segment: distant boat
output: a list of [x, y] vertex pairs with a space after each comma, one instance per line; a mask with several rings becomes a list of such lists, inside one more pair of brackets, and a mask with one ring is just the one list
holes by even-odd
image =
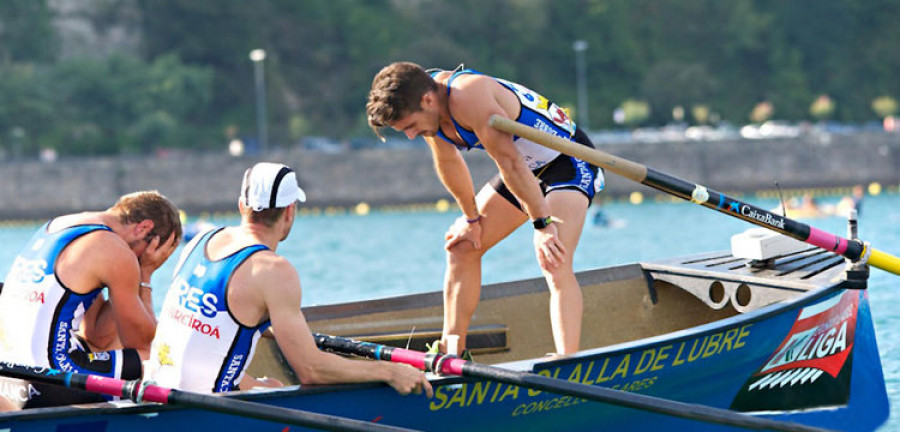
[[[787, 201], [783, 206], [780, 205], [770, 210], [774, 213], [785, 216], [791, 219], [812, 219], [833, 217], [848, 218], [851, 210], [857, 210], [858, 216], [862, 205], [862, 196], [846, 196], [842, 198], [836, 203], [820, 203], [811, 196], [806, 195], [799, 201], [795, 198]], [[783, 214], [785, 209], [787, 214]]]
[[833, 205], [820, 204], [811, 194], [805, 194], [800, 198], [794, 197], [769, 211], [784, 216], [790, 219], [812, 219], [830, 217], [835, 216], [834, 207]]

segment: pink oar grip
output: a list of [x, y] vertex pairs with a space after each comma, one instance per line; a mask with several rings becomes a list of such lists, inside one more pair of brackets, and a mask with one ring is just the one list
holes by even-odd
[[171, 391], [171, 389], [154, 385], [147, 385], [144, 390], [142, 400], [144, 401], [155, 402], [163, 404], [167, 404], [169, 395]]
[[89, 391], [112, 396], [117, 396], [121, 397], [125, 383], [125, 381], [118, 379], [93, 375], [89, 375], [85, 383], [85, 389]]
[[848, 243], [846, 239], [838, 237], [834, 235], [810, 226], [810, 233], [807, 242], [814, 245], [829, 251], [832, 251], [842, 256], [846, 252]]
[[421, 370], [425, 370], [425, 354], [418, 352], [399, 348], [395, 348], [391, 353], [391, 361], [401, 363], [407, 364]]
[[463, 373], [463, 367], [468, 361], [458, 358], [453, 358], [444, 362], [441, 366], [440, 374], [461, 376]]

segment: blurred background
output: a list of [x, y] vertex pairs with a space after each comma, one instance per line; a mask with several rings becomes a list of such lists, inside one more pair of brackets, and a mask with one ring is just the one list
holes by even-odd
[[[361, 151], [419, 149], [425, 145], [392, 133], [381, 143], [367, 127], [364, 106], [372, 77], [382, 67], [395, 60], [415, 61], [426, 67], [453, 68], [460, 64], [529, 86], [567, 108], [597, 144], [663, 170], [732, 191], [758, 190], [782, 179], [788, 188], [847, 187], [881, 181], [890, 191], [900, 180], [897, 128], [900, 60], [900, 0], [825, 0], [815, 1], [741, 0], [453, 0], [1, 0], [0, 5], [0, 200], [6, 203], [0, 217], [28, 217], [105, 206], [119, 194], [142, 188], [158, 188], [190, 211], [232, 209], [241, 171], [255, 160], [271, 159], [301, 166], [300, 183], [311, 188], [311, 200], [318, 204], [353, 205], [360, 202], [425, 202], [447, 196], [429, 168], [404, 174], [404, 183], [392, 186], [391, 179], [354, 178], [357, 173], [431, 164], [426, 156], [360, 156]], [[782, 153], [776, 166], [753, 165], [740, 178], [753, 180], [734, 184], [710, 175], [711, 169]], [[493, 173], [492, 163], [475, 164], [476, 178]], [[612, 183], [609, 196], [626, 196], [633, 190]], [[746, 142], [782, 140], [768, 147], [750, 146]], [[203, 187], [207, 200], [183, 185]], [[807, 161], [813, 154], [831, 163]], [[424, 189], [408, 194], [411, 184]], [[647, 143], [667, 146], [642, 148]]]
[[[40, 222], [62, 213], [108, 208], [122, 193], [157, 188], [187, 212], [186, 223], [235, 221], [216, 212], [235, 212], [242, 171], [259, 160], [281, 161], [294, 167], [309, 197], [298, 232], [283, 250], [302, 271], [313, 303], [440, 289], [443, 265], [442, 231], [459, 212], [434, 173], [425, 143], [390, 133], [380, 142], [366, 125], [365, 102], [373, 75], [384, 66], [399, 59], [448, 70], [459, 64], [523, 84], [565, 107], [600, 149], [739, 197], [750, 195], [770, 209], [795, 199], [827, 198], [869, 195], [860, 232], [896, 255], [900, 222], [900, 129], [897, 124], [900, 83], [900, 0], [0, 0], [0, 244], [23, 244]], [[727, 247], [728, 236], [745, 225], [690, 205], [676, 206], [654, 191], [609, 174], [580, 248], [585, 268]], [[895, 408], [900, 402], [900, 346], [893, 331], [900, 321], [896, 279], [873, 271], [872, 295], [889, 392]], [[538, 276], [526, 227], [518, 242], [506, 242], [486, 272], [491, 282]], [[477, 186], [497, 171], [483, 151], [465, 154]], [[814, 211], [801, 214], [839, 234], [846, 228], [837, 211]], [[897, 417], [883, 430], [900, 431]], [[154, 285], [168, 287], [166, 270]]]
[[[622, 140], [703, 139], [796, 135], [812, 128], [840, 131], [884, 129], [885, 119], [897, 114], [900, 62], [900, 0], [823, 0], [819, 1], [737, 0], [732, 1], [586, 0], [369, 0], [22, 0], [2, 0], [0, 7], [0, 143], [3, 158], [101, 154], [145, 154], [175, 149], [223, 151], [236, 139], [251, 153], [270, 147], [300, 146], [323, 151], [409, 145], [401, 140], [379, 143], [365, 125], [364, 104], [372, 76], [391, 60], [410, 60], [428, 67], [452, 68], [460, 64], [526, 84], [565, 106], [600, 141]], [[265, 102], [266, 136], [261, 136], [257, 122], [257, 102]], [[258, 93], [257, 69], [262, 69], [263, 99]]]

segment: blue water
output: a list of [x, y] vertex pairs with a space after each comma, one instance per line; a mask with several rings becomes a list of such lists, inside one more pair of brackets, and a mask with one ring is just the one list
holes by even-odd
[[[348, 214], [299, 217], [289, 238], [279, 246], [278, 252], [288, 258], [300, 272], [304, 305], [324, 304], [440, 290], [444, 271], [443, 234], [458, 213], [452, 211], [444, 213], [424, 211], [412, 212], [376, 211], [364, 216]], [[579, 270], [730, 248], [730, 236], [750, 227], [747, 223], [692, 204], [666, 201], [640, 204], [607, 203], [601, 209], [613, 223], [608, 227], [593, 226], [590, 221], [596, 208], [592, 209], [575, 256], [575, 268]], [[900, 277], [878, 269], [872, 269], [869, 289], [879, 346], [892, 409], [900, 409], [900, 339], [893, 334], [900, 326]], [[486, 254], [483, 274], [485, 284], [541, 276], [532, 249], [532, 229], [524, 227]], [[884, 195], [866, 198], [860, 225], [859, 237], [870, 242], [874, 248], [893, 255], [900, 255], [900, 195]], [[0, 281], [4, 277], [12, 260], [39, 223], [0, 228]], [[161, 306], [175, 261], [171, 259], [153, 276], [155, 306]], [[810, 225], [846, 237], [846, 222], [838, 217], [802, 221]], [[900, 432], [900, 415], [894, 415], [880, 431]], [[744, 199], [762, 208], [775, 207], [776, 201]], [[211, 220], [215, 223], [234, 224], [238, 219], [226, 216]]]

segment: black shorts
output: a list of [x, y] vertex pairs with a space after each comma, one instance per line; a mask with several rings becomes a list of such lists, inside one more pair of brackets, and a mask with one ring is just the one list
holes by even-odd
[[[47, 407], [109, 401], [111, 397], [85, 391], [67, 388], [55, 385], [31, 381], [10, 378], [0, 377], [0, 396], [4, 397], [12, 403], [23, 409]], [[112, 351], [93, 353], [77, 350], [69, 352], [71, 362], [78, 370], [72, 372], [88, 373], [126, 380], [140, 379], [142, 375], [142, 363], [138, 352], [132, 348]]]
[[[596, 193], [603, 189], [604, 183], [603, 171], [597, 167], [585, 161], [563, 154], [561, 154], [548, 164], [533, 171], [534, 175], [540, 180], [540, 186], [545, 197], [550, 191], [565, 189], [577, 190], [583, 193], [588, 199], [589, 206]], [[498, 173], [488, 183], [505, 199], [521, 210], [522, 206], [505, 184]], [[581, 129], [576, 129], [574, 141], [592, 148], [594, 147], [587, 135]]]

